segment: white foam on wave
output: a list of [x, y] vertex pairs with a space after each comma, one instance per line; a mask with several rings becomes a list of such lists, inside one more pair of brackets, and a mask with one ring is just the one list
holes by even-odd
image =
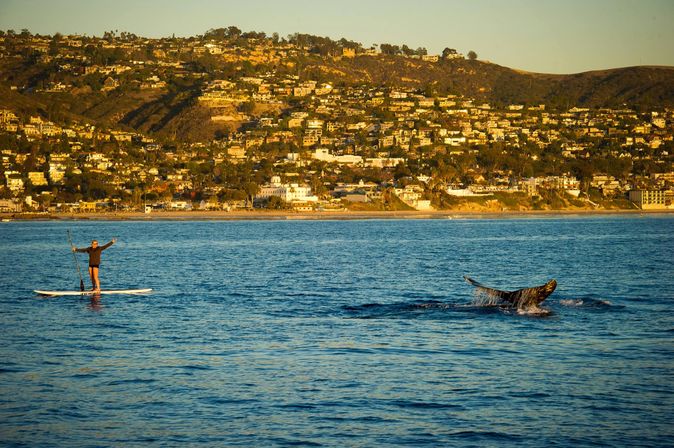
[[609, 300], [597, 299], [563, 299], [559, 301], [560, 305], [569, 307], [594, 306], [610, 306], [613, 304]]
[[540, 316], [547, 315], [551, 314], [551, 311], [547, 309], [538, 307], [539, 306], [533, 306], [523, 309], [518, 309], [517, 312], [518, 315], [535, 315]]

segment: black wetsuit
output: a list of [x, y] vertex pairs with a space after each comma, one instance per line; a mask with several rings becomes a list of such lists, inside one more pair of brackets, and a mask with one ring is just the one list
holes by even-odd
[[101, 256], [101, 252], [111, 246], [113, 243], [112, 241], [102, 246], [99, 246], [95, 248], [89, 247], [81, 249], [75, 249], [79, 252], [85, 252], [89, 254], [89, 266], [98, 268], [100, 264]]

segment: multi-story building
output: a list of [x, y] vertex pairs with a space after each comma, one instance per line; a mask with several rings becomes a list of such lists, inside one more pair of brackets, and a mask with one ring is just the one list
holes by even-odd
[[255, 198], [258, 199], [266, 199], [272, 196], [277, 196], [289, 203], [298, 202], [314, 202], [318, 201], [318, 197], [311, 194], [311, 188], [307, 186], [302, 186], [295, 183], [287, 184], [281, 183], [281, 180], [279, 176], [274, 176], [269, 184], [261, 187]]
[[655, 209], [666, 209], [665, 195], [665, 191], [655, 190], [633, 190], [629, 192], [629, 200], [635, 203], [640, 208], [644, 210]]

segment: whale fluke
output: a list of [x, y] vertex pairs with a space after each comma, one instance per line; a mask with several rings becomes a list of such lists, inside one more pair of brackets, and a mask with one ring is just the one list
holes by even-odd
[[482, 293], [491, 298], [495, 299], [496, 305], [504, 305], [520, 309], [526, 309], [536, 307], [556, 290], [557, 282], [553, 279], [543, 285], [529, 288], [524, 288], [513, 291], [504, 291], [488, 287], [483, 285], [471, 278], [464, 275], [466, 282], [476, 287]]

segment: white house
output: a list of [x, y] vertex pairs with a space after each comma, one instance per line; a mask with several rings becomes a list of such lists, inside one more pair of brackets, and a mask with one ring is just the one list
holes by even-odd
[[289, 203], [298, 202], [318, 202], [318, 197], [311, 194], [311, 188], [307, 186], [301, 186], [295, 183], [287, 184], [282, 184], [279, 176], [273, 176], [270, 184], [261, 187], [259, 192], [255, 198], [258, 199], [265, 199], [273, 196], [277, 196]]
[[324, 148], [319, 148], [314, 151], [311, 158], [318, 160], [328, 162], [335, 162], [339, 164], [350, 165], [357, 165], [363, 163], [363, 159], [361, 156], [351, 155], [342, 155], [338, 156], [331, 154], [329, 150]]

